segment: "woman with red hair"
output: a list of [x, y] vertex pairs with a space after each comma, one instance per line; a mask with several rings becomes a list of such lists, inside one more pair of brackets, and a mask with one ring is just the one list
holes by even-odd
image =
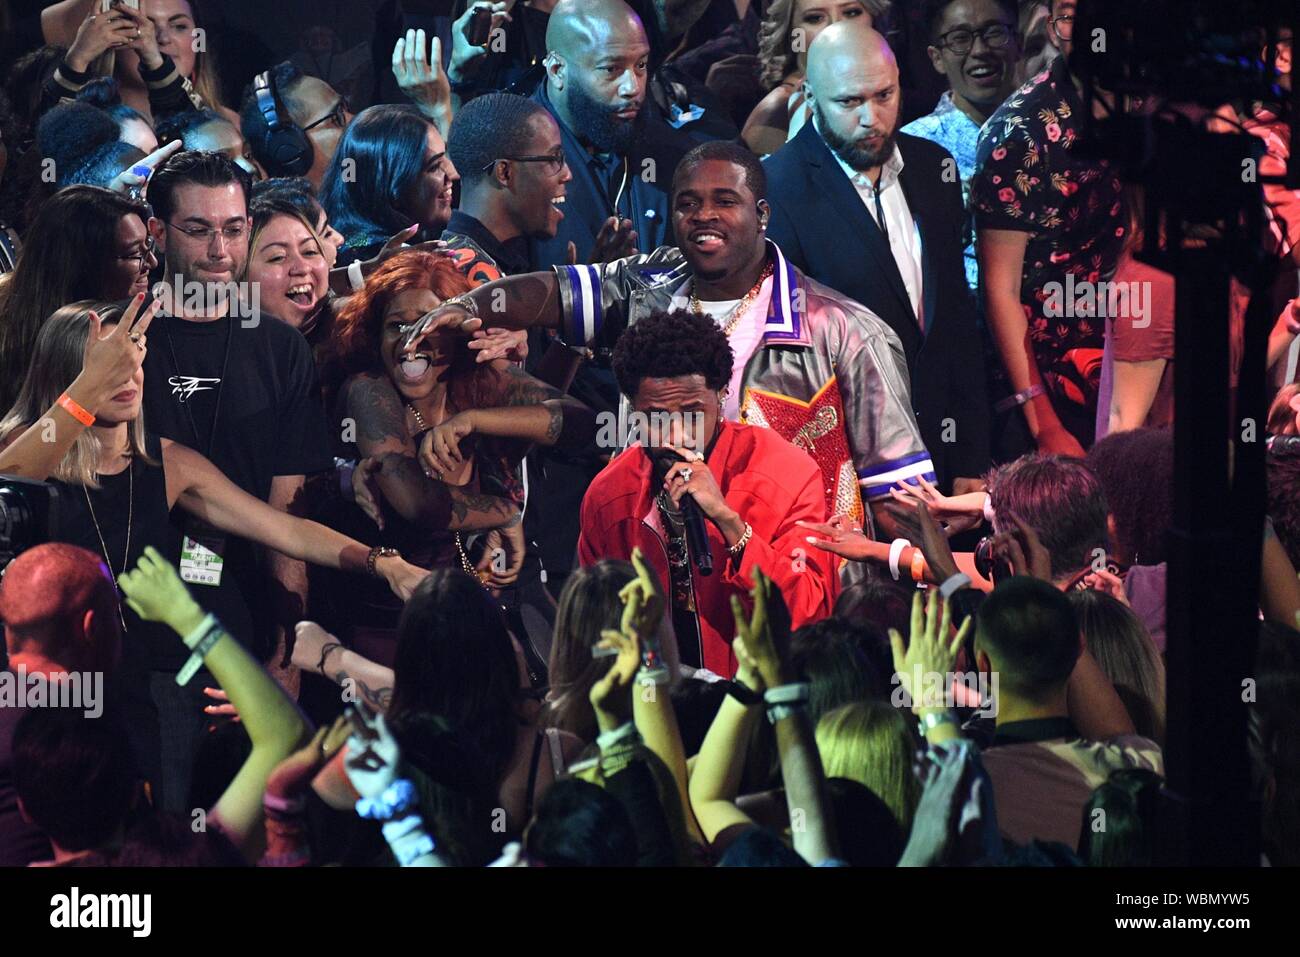
[[[410, 327], [445, 300], [468, 292], [472, 286], [447, 257], [417, 249], [396, 254], [377, 269], [337, 315], [326, 358], [326, 382], [341, 383], [334, 400], [343, 438], [362, 457], [355, 482], [359, 504], [379, 531], [382, 544], [394, 546], [411, 561], [426, 568], [454, 567], [475, 575], [490, 589], [513, 584], [523, 564], [525, 548], [521, 522], [523, 490], [516, 471], [531, 444], [579, 446], [593, 438], [594, 416], [587, 407], [504, 360], [484, 361], [458, 332], [424, 340], [411, 352], [403, 344]], [[356, 632], [357, 650], [378, 661], [391, 662], [398, 605], [377, 592], [374, 620], [384, 634]], [[469, 533], [484, 532], [480, 557], [472, 560]]]

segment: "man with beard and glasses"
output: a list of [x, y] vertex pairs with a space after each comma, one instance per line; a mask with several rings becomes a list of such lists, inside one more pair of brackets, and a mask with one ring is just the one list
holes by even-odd
[[900, 338], [911, 375], [911, 397], [924, 445], [931, 451], [940, 484], [959, 493], [982, 488], [979, 478], [989, 465], [985, 374], [974, 298], [966, 284], [962, 251], [965, 216], [956, 162], [940, 145], [896, 131], [900, 101], [899, 70], [885, 37], [850, 20], [823, 30], [809, 48], [805, 85], [814, 120], [765, 163], [773, 199], [769, 234], [796, 267], [862, 305], [886, 323]]
[[532, 241], [530, 261], [534, 270], [573, 261], [590, 262], [599, 238], [613, 236], [622, 255], [671, 242], [668, 182], [679, 160], [693, 145], [688, 137], [664, 123], [647, 104], [650, 47], [642, 21], [623, 0], [561, 0], [552, 11], [546, 31], [546, 76], [533, 97], [559, 121], [567, 163], [574, 177], [567, 190], [563, 221], [553, 239]]
[[[469, 333], [484, 323], [505, 328], [551, 327], [569, 344], [609, 350], [624, 329], [655, 312], [682, 309], [712, 317], [726, 334], [734, 359], [721, 410], [726, 420], [768, 427], [810, 454], [819, 467], [828, 514], [842, 517], [848, 528], [873, 527], [888, 539], [895, 523], [883, 506], [896, 483], [935, 476], [911, 408], [905, 359], [897, 336], [872, 312], [798, 271], [766, 235], [769, 214], [763, 165], [742, 145], [713, 141], [694, 148], [679, 165], [673, 180], [673, 230], [682, 243], [602, 265], [568, 266], [498, 280], [446, 303], [424, 317], [409, 335], [408, 350], [437, 328], [456, 326]], [[598, 434], [597, 443], [614, 450], [640, 437], [639, 419], [629, 416], [617, 435]]]

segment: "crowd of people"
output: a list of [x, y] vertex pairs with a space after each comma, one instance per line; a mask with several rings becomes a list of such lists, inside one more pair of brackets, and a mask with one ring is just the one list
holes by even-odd
[[[1166, 780], [1166, 585], [1173, 506], [1174, 281], [1136, 256], [1147, 227], [1142, 194], [1087, 142], [1110, 94], [1086, 95], [1072, 62], [1076, 0], [457, 0], [449, 17], [404, 21], [369, 106], [293, 59], [226, 76], [199, 0], [61, 0], [13, 20], [0, 105], [0, 482], [47, 483], [59, 503], [45, 537], [11, 557], [0, 580], [0, 864], [326, 866], [1152, 866], [1180, 861]], [[1269, 493], [1258, 601], [1258, 647], [1248, 741], [1263, 863], [1300, 864], [1300, 385], [1296, 379], [1300, 195], [1271, 185], [1260, 251], [1280, 263], [1269, 349]], [[1285, 169], [1290, 120], [1282, 103], [1227, 103], [1212, 119], [1259, 135], [1274, 167]], [[1236, 388], [1247, 294], [1235, 288], [1227, 351]], [[1258, 48], [1289, 90], [1290, 40]]]

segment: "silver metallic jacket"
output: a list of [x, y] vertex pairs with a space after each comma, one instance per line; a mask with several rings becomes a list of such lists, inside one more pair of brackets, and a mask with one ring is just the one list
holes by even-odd
[[[789, 264], [775, 243], [767, 241], [775, 264], [765, 332], [743, 374], [740, 421], [770, 428], [809, 453], [822, 471], [829, 515], [848, 515], [869, 531], [871, 523], [862, 503], [886, 497], [891, 486], [920, 475], [934, 481], [933, 465], [921, 439], [912, 407], [904, 355], [899, 337], [870, 310], [806, 276]], [[650, 253], [592, 266], [555, 266], [564, 316], [561, 336], [572, 346], [612, 347], [624, 328], [653, 312], [669, 310], [674, 293], [692, 274], [691, 267], [677, 247], [663, 246]]]

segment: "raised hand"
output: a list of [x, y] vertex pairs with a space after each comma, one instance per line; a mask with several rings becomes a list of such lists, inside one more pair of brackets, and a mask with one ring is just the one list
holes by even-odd
[[635, 677], [642, 664], [641, 641], [636, 633], [609, 629], [601, 632], [601, 639], [593, 649], [593, 653], [614, 653], [615, 660], [607, 673], [593, 684], [589, 696], [601, 732], [613, 731], [632, 719], [632, 688]]
[[322, 725], [307, 743], [284, 759], [272, 772], [267, 781], [266, 792], [280, 798], [291, 798], [303, 793], [317, 774], [347, 741], [352, 729], [346, 716], [341, 715], [330, 725]]
[[[631, 220], [609, 217], [602, 225], [594, 244], [589, 260], [591, 264], [610, 262], [636, 254], [638, 237]], [[574, 242], [569, 242], [567, 248], [567, 260], [569, 265], [577, 265], [577, 250]]]
[[85, 72], [103, 53], [131, 45], [140, 32], [135, 22], [128, 14], [124, 6], [116, 4], [106, 12], [101, 12], [98, 3], [92, 3], [89, 14], [79, 27], [75, 38], [65, 57], [69, 67], [78, 72]]
[[634, 547], [631, 560], [636, 572], [636, 577], [621, 589], [619, 595], [624, 604], [620, 627], [624, 635], [634, 634], [643, 641], [651, 640], [657, 632], [666, 608], [666, 602], [656, 574], [646, 561], [639, 547]]
[[738, 596], [733, 595], [731, 600], [736, 629], [736, 640], [741, 643], [747, 658], [753, 662], [766, 687], [772, 688], [787, 684], [795, 679], [789, 660], [791, 623], [789, 611], [780, 590], [760, 568], [755, 568], [753, 574], [754, 584], [750, 592], [752, 600], [752, 613], [747, 617]]
[[[451, 111], [451, 90], [449, 80], [442, 66], [440, 40], [436, 35], [429, 39], [429, 56], [426, 61], [426, 32], [422, 29], [406, 30], [406, 35], [397, 39], [392, 56], [392, 70], [400, 88], [424, 113], [439, 113], [449, 122]], [[448, 130], [442, 129], [441, 133], [445, 136]]]
[[[928, 685], [925, 676], [936, 674], [947, 676], [951, 673], [959, 651], [972, 626], [973, 616], [968, 616], [955, 636], [950, 639], [952, 618], [950, 604], [941, 597], [937, 589], [930, 589], [928, 595], [928, 608], [923, 606], [920, 592], [914, 594], [911, 615], [910, 640], [905, 650], [901, 634], [896, 629], [889, 629], [889, 635], [895, 672], [915, 711], [926, 709], [945, 709], [944, 701], [921, 701], [921, 693]], [[923, 687], [916, 687], [914, 679], [919, 670]]]
[[170, 156], [182, 149], [183, 145], [182, 140], [175, 140], [159, 148], [120, 173], [110, 181], [107, 188], [120, 193], [138, 195], [142, 194], [153, 171]]
[[144, 620], [162, 622], [169, 625], [181, 635], [187, 635], [203, 618], [202, 610], [193, 599], [173, 566], [153, 546], [147, 546], [135, 569], [118, 575], [118, 584], [130, 607]]
[[142, 12], [123, 5], [113, 8], [128, 18], [135, 26], [135, 35], [129, 44], [139, 57], [144, 68], [148, 70], [155, 70], [163, 64], [163, 57], [157, 42], [157, 32], [152, 22]]
[[1014, 528], [995, 535], [990, 542], [994, 559], [1003, 559], [1009, 564], [1014, 575], [1026, 575], [1048, 582], [1052, 582], [1051, 557], [1035, 530], [1016, 515], [1012, 514], [1005, 517]]
[[[490, 53], [490, 37], [503, 23], [512, 21], [509, 12], [515, 0], [504, 2], [490, 2], [490, 0], [480, 0], [469, 6], [461, 16], [451, 24], [451, 35], [453, 43], [449, 69], [450, 73], [459, 77], [466, 66]], [[482, 44], [471, 44], [466, 34], [467, 27], [477, 11], [487, 9], [492, 14], [489, 26], [489, 42]]]
[[947, 535], [935, 519], [927, 502], [917, 502], [913, 510], [894, 503], [887, 504], [886, 511], [897, 521], [899, 533], [920, 547], [935, 581], [941, 583], [959, 572]]
[[159, 305], [156, 301], [144, 308], [145, 293], [138, 293], [131, 302], [120, 321], [105, 334], [101, 317], [93, 311], [89, 314], [90, 329], [83, 355], [82, 371], [79, 377], [94, 411], [122, 387], [123, 383], [130, 381], [142, 364], [147, 353], [146, 334]]
[[944, 496], [937, 487], [919, 475], [916, 484], [905, 482], [891, 488], [889, 494], [905, 508], [914, 509], [918, 504], [925, 503], [937, 521], [947, 526], [947, 534], [954, 534], [978, 526], [983, 518], [983, 500], [964, 502], [957, 496]]

